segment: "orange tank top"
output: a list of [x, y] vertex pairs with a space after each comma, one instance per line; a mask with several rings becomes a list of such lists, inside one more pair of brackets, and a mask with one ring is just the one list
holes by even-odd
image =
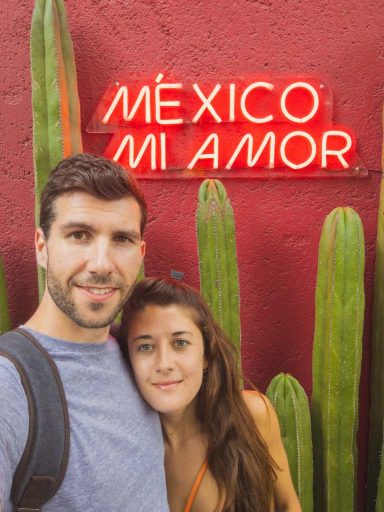
[[207, 461], [204, 461], [197, 475], [193, 485], [188, 499], [186, 505], [184, 509], [184, 512], [190, 512], [192, 508], [195, 499], [200, 486], [204, 476], [208, 468], [208, 466]]

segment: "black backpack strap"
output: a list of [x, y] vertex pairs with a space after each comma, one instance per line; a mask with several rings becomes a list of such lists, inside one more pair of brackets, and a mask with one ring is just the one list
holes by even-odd
[[52, 498], [59, 488], [64, 478], [68, 464], [70, 435], [68, 409], [64, 390], [56, 364], [48, 353], [35, 338], [26, 330], [20, 328], [0, 336], [0, 355], [10, 360], [17, 369], [28, 400], [29, 418], [29, 432], [27, 442], [22, 456], [14, 475], [11, 493], [11, 498], [17, 512], [40, 512], [42, 505]]

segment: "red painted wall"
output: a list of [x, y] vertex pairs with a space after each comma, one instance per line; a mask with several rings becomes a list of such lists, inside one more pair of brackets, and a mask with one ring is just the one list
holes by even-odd
[[[148, 0], [66, 0], [76, 55], [83, 128], [87, 124], [106, 86], [119, 78], [154, 79], [159, 71], [169, 72], [177, 77], [213, 81], [218, 78], [265, 73], [288, 74], [312, 74], [322, 77], [334, 92], [334, 121], [351, 127], [357, 134], [359, 155], [369, 169], [380, 169], [382, 82], [384, 74], [384, 56], [381, 43], [384, 12], [374, 1], [340, 0], [331, 6], [326, 1], [242, 0], [234, 1]], [[243, 357], [244, 374], [264, 391], [271, 378], [280, 371], [290, 372], [301, 381], [309, 393], [311, 389], [311, 357], [314, 323], [314, 294], [319, 234], [325, 215], [335, 207], [347, 205], [355, 208], [363, 220], [367, 249], [366, 278], [367, 301], [361, 393], [360, 454], [360, 480], [364, 478], [367, 428], [370, 333], [379, 173], [370, 172], [367, 179], [226, 180], [225, 185], [235, 210], [240, 277]], [[10, 0], [0, 4], [0, 26], [2, 37], [0, 60], [0, 251], [4, 259], [9, 285], [10, 304], [14, 325], [25, 320], [36, 307], [36, 282], [33, 243], [33, 180], [29, 65], [29, 30], [33, 5], [32, 0]], [[198, 286], [198, 267], [195, 237], [195, 212], [199, 181], [143, 181], [151, 213], [147, 234], [148, 250], [146, 269], [148, 274], [168, 274], [173, 269], [185, 272], [185, 281]], [[110, 136], [84, 134], [85, 151], [102, 154]]]

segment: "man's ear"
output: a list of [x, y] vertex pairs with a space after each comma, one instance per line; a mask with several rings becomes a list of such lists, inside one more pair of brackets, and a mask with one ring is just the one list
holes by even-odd
[[146, 243], [143, 239], [141, 242], [141, 254], [142, 258], [144, 258], [146, 250]]
[[38, 265], [44, 268], [45, 269], [47, 269], [47, 246], [45, 237], [43, 232], [41, 228], [37, 228], [35, 234], [35, 244], [36, 258]]

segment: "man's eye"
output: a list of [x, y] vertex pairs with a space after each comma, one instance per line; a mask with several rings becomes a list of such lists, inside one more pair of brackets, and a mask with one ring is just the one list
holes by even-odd
[[70, 237], [76, 240], [85, 240], [87, 238], [87, 234], [83, 231], [75, 231], [70, 234]]
[[142, 352], [150, 352], [153, 348], [153, 346], [151, 344], [147, 343], [145, 344], [141, 344], [138, 348], [139, 351]]
[[187, 340], [183, 339], [179, 339], [175, 340], [175, 346], [180, 347], [181, 347], [181, 348], [186, 346], [190, 343]]
[[135, 241], [131, 238], [125, 235], [117, 235], [115, 236], [115, 240], [117, 243], [124, 244], [129, 244], [134, 242]]

